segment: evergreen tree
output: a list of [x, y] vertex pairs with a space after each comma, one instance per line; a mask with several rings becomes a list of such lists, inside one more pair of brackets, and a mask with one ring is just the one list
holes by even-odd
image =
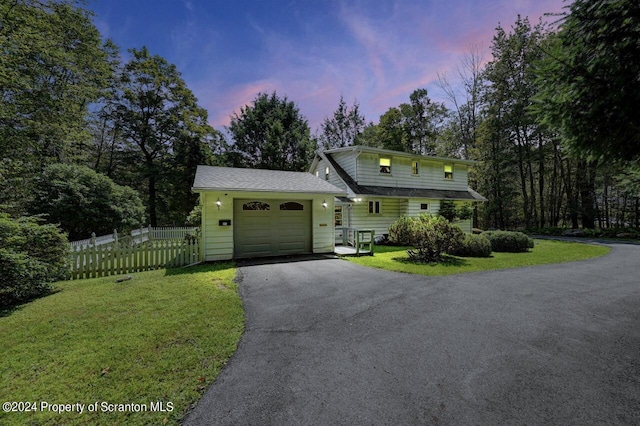
[[264, 93], [259, 93], [251, 105], [242, 107], [239, 114], [234, 112], [228, 129], [232, 136], [234, 143], [232, 149], [236, 155], [235, 162], [237, 166], [254, 168], [299, 171], [307, 170], [313, 158], [317, 145], [310, 137], [310, 131], [307, 120], [301, 114], [295, 103], [290, 101], [286, 97], [280, 98], [275, 91], [271, 95]]
[[353, 105], [350, 109], [346, 104], [341, 95], [338, 108], [334, 113], [332, 118], [325, 118], [321, 126], [322, 133], [319, 138], [322, 146], [325, 149], [337, 148], [354, 145], [358, 143], [358, 139], [364, 130], [366, 122], [365, 117], [360, 114], [358, 102], [354, 101]]

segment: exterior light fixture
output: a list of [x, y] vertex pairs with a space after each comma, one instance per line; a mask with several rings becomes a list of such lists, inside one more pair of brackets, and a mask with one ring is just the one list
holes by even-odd
[[216, 202], [216, 204], [218, 208], [219, 211], [220, 209], [220, 207], [222, 203], [221, 202], [219, 198], [219, 196]]
[[323, 200], [323, 201], [322, 205], [325, 210], [326, 210], [326, 209], [328, 205], [326, 201], [327, 200]]

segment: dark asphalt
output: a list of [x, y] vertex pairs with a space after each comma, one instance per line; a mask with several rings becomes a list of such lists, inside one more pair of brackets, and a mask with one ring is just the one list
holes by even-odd
[[239, 268], [240, 289], [247, 315], [246, 330], [236, 354], [184, 422], [189, 425], [413, 425], [540, 425], [640, 424], [640, 246], [614, 245], [609, 256], [581, 262], [434, 278], [364, 268], [339, 259], [305, 260], [296, 262], [246, 265]]

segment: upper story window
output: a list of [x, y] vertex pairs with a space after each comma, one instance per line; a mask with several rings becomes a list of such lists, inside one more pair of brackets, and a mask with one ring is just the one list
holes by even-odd
[[329, 176], [330, 170], [328, 166], [326, 167], [325, 168], [325, 180], [329, 181]]
[[391, 172], [391, 158], [386, 157], [382, 157], [379, 159], [380, 173], [385, 174], [390, 174]]
[[317, 177], [319, 177], [319, 172], [320, 171], [316, 170], [315, 175]]
[[451, 180], [453, 180], [453, 165], [449, 164], [445, 164], [447, 165], [444, 165], [444, 179]]
[[412, 175], [418, 175], [419, 173], [419, 161], [415, 160], [411, 162], [412, 166]]

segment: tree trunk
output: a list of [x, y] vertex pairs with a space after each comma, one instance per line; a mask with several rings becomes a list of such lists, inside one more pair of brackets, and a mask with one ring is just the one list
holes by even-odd
[[158, 227], [157, 221], [156, 204], [156, 196], [157, 198], [156, 189], [156, 177], [152, 175], [149, 178], [148, 186], [149, 196], [149, 221], [152, 227]]
[[578, 165], [577, 174], [577, 179], [578, 191], [580, 196], [581, 218], [583, 228], [591, 229], [595, 229], [595, 218], [596, 214], [595, 205], [595, 185], [596, 163], [590, 163], [586, 161], [580, 161]]
[[544, 163], [545, 159], [543, 147], [543, 139], [542, 135], [539, 135], [539, 144], [538, 148], [539, 152], [539, 182], [538, 180], [539, 188], [540, 217], [540, 227], [544, 228], [546, 224], [545, 206], [544, 195], [544, 187], [545, 181], [544, 177], [545, 171]]

